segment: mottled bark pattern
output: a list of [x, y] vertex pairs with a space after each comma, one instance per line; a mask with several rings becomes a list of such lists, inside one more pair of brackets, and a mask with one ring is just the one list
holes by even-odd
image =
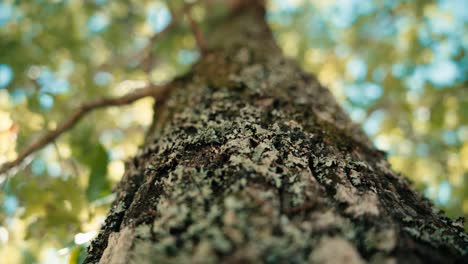
[[128, 164], [125, 176], [117, 189], [117, 198], [99, 236], [91, 245], [87, 263], [259, 263], [365, 263], [414, 263], [462, 261], [467, 252], [468, 239], [461, 226], [438, 213], [430, 203], [415, 192], [404, 177], [392, 171], [383, 153], [372, 147], [367, 137], [349, 119], [326, 88], [322, 87], [315, 78], [301, 71], [295, 63], [283, 57], [264, 22], [260, 11], [254, 9], [232, 17], [210, 37], [212, 52], [198, 63], [190, 74], [175, 81], [172, 95], [157, 114], [155, 129], [138, 155]]

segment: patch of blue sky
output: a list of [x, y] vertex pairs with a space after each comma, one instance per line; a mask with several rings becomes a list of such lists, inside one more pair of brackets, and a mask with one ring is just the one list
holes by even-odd
[[0, 4], [0, 27], [2, 27], [8, 24], [12, 19], [14, 15], [15, 10], [14, 6], [9, 3], [3, 2], [1, 3]]
[[7, 195], [3, 203], [3, 208], [5, 213], [9, 216], [11, 216], [15, 213], [19, 206], [19, 202], [15, 195]]
[[463, 44], [454, 37], [448, 37], [443, 41], [433, 42], [431, 45], [432, 55], [433, 53], [433, 60], [450, 58], [457, 55], [462, 47], [461, 44]]
[[371, 104], [376, 100], [382, 96], [383, 92], [383, 88], [379, 85], [375, 83], [369, 82], [347, 85], [345, 89], [345, 93], [350, 100], [352, 102], [359, 105], [364, 106]]
[[274, 22], [280, 24], [280, 25], [285, 27], [287, 26], [291, 26], [292, 20], [292, 19], [291, 15], [286, 13], [280, 12], [269, 12], [267, 15], [267, 20], [270, 22]]
[[346, 70], [356, 81], [360, 81], [364, 79], [365, 79], [367, 72], [367, 66], [366, 62], [362, 59], [357, 57], [355, 57], [348, 61], [348, 62], [346, 66]]
[[[401, 1], [395, 0], [393, 1], [382, 1], [383, 3], [384, 8], [387, 9], [391, 9], [395, 7], [400, 4]], [[402, 0], [404, 1], [406, 0]]]
[[451, 194], [451, 185], [448, 181], [444, 181], [440, 183], [440, 184], [437, 191], [437, 197], [436, 199], [438, 203], [443, 205], [447, 204], [450, 200]]
[[62, 94], [68, 92], [70, 89], [70, 84], [68, 80], [60, 78], [58, 78], [52, 83], [46, 87], [43, 88], [45, 92], [49, 92], [53, 94]]
[[375, 10], [375, 6], [373, 5], [372, 1], [368, 0], [337, 0], [329, 9], [325, 11], [329, 16], [335, 27], [342, 28], [350, 27], [359, 16], [369, 14]]
[[434, 40], [429, 31], [427, 26], [425, 25], [423, 25], [418, 28], [418, 39], [420, 44], [424, 47], [428, 47], [434, 44]]
[[38, 78], [38, 82], [40, 86], [41, 92], [45, 92], [53, 94], [62, 94], [68, 92], [70, 89], [70, 85], [69, 81], [63, 78], [57, 76], [57, 74], [46, 68], [42, 70]]
[[59, 177], [61, 175], [62, 171], [62, 169], [59, 163], [57, 162], [50, 162], [48, 163], [47, 164], [47, 171], [50, 176], [55, 177]]
[[38, 79], [39, 84], [42, 86], [46, 85], [54, 80], [55, 80], [55, 75], [51, 70], [46, 67], [44, 67], [40, 72]]
[[415, 23], [415, 18], [411, 16], [399, 15], [393, 18], [394, 19], [393, 23], [395, 28], [397, 32], [404, 32], [407, 28]]
[[107, 72], [102, 72], [102, 71], [95, 74], [93, 79], [95, 83], [96, 84], [100, 86], [104, 86], [108, 85], [112, 81], [113, 77], [111, 73]]
[[358, 84], [353, 84], [345, 86], [345, 92], [346, 96], [350, 99], [350, 101], [355, 103], [361, 101], [361, 91]]
[[385, 78], [387, 74], [387, 73], [384, 67], [380, 66], [376, 67], [372, 73], [372, 77], [373, 81], [378, 82], [376, 83], [381, 83]]
[[13, 79], [14, 75], [13, 71], [9, 65], [5, 64], [0, 64], [0, 89], [5, 88], [6, 86], [10, 84], [10, 83]]
[[169, 10], [166, 5], [160, 2], [156, 2], [156, 3], [151, 4], [147, 12], [147, 22], [151, 27], [154, 33], [158, 33], [160, 32], [171, 22], [172, 18], [171, 14]]
[[370, 101], [374, 101], [378, 99], [382, 96], [383, 92], [383, 87], [375, 83], [369, 82], [368, 82], [361, 84], [364, 98]]
[[344, 107], [346, 111], [354, 122], [361, 122], [365, 118], [366, 112], [365, 110], [359, 107], [354, 106], [348, 103], [346, 104], [345, 102]]
[[357, 13], [360, 15], [368, 15], [374, 13], [376, 10], [376, 8], [374, 4], [374, 1], [370, 0], [353, 0], [354, 3], [357, 10]]
[[459, 77], [460, 73], [456, 63], [450, 60], [438, 60], [426, 67], [426, 71], [428, 79], [431, 83], [437, 87], [441, 88], [446, 87], [452, 85], [456, 82]]
[[452, 13], [456, 19], [460, 21], [462, 23], [468, 22], [468, 6], [466, 2], [466, 0], [439, 0], [438, 3], [439, 8], [443, 10], [446, 10]]
[[392, 65], [392, 69], [391, 70], [394, 77], [400, 78], [404, 77], [407, 71], [407, 66], [401, 63], [397, 63]]
[[13, 103], [14, 104], [16, 105], [24, 103], [27, 99], [28, 95], [24, 89], [16, 89], [9, 94], [9, 95]]
[[459, 142], [458, 139], [458, 134], [456, 130], [446, 130], [442, 132], [442, 139], [447, 145], [451, 145], [451, 146], [455, 145]]
[[382, 110], [376, 110], [364, 121], [363, 128], [364, 130], [367, 134], [372, 136], [378, 133], [383, 122], [385, 118], [385, 112]]
[[34, 175], [40, 175], [44, 173], [46, 169], [46, 165], [45, 161], [41, 158], [40, 157], [35, 159], [34, 160], [31, 165], [31, 169]]
[[45, 93], [40, 93], [38, 98], [39, 102], [39, 106], [40, 105], [42, 109], [47, 110], [51, 109], [52, 108], [54, 104], [54, 100], [53, 96], [50, 95]]
[[397, 29], [393, 23], [393, 19], [390, 14], [386, 11], [385, 10], [381, 10], [380, 12], [379, 10], [377, 17], [373, 23], [368, 24], [364, 25], [366, 32], [368, 36], [376, 39], [393, 37], [396, 33]]
[[56, 78], [55, 79], [55, 74], [50, 70], [47, 68], [43, 68], [45, 69], [41, 70], [37, 80], [42, 90], [45, 86], [48, 86], [49, 84], [54, 82]]
[[424, 66], [417, 66], [413, 69], [412, 73], [407, 76], [404, 81], [407, 89], [414, 91], [422, 91], [426, 81], [427, 76], [426, 69]]
[[457, 22], [451, 19], [448, 19], [444, 16], [435, 16], [428, 18], [428, 23], [430, 32], [434, 34], [443, 35], [447, 35], [456, 34], [456, 30], [455, 30], [457, 26], [456, 24]]
[[268, 22], [278, 23], [279, 24], [283, 26], [286, 26], [284, 19], [282, 18], [285, 16], [277, 12], [274, 12], [270, 10], [266, 13], [266, 18]]
[[331, 12], [330, 13], [330, 19], [333, 25], [339, 28], [345, 28], [351, 26], [354, 21], [355, 17], [353, 12], [352, 9], [349, 9], [343, 8], [339, 6], [335, 6], [335, 9]]
[[282, 12], [291, 13], [296, 11], [300, 8], [301, 4], [301, 2], [300, 1], [288, 0], [273, 0], [273, 6], [276, 7], [278, 12]]
[[195, 51], [184, 49], [180, 49], [182, 50], [179, 50], [177, 55], [177, 59], [180, 64], [187, 65], [191, 64], [199, 57], [199, 53]]
[[309, 38], [313, 38], [318, 36], [321, 35], [327, 34], [327, 29], [328, 31], [326, 18], [325, 18], [321, 16], [312, 16], [308, 18], [307, 19], [307, 31], [306, 33]]
[[110, 19], [109, 18], [106, 14], [102, 13], [96, 13], [89, 18], [87, 22], [87, 27], [89, 32], [94, 33], [98, 33], [102, 32], [106, 30], [110, 23]]
[[434, 58], [431, 64], [425, 65], [416, 65], [411, 74], [405, 79], [405, 83], [408, 89], [413, 90], [420, 91], [424, 86], [426, 81], [432, 83], [435, 87], [440, 88], [444, 88], [452, 86], [462, 79], [461, 74], [463, 67], [462, 63], [458, 64], [454, 61], [445, 56], [450, 54], [443, 54], [447, 48], [443, 48], [445, 49], [438, 51], [439, 55], [434, 55]]

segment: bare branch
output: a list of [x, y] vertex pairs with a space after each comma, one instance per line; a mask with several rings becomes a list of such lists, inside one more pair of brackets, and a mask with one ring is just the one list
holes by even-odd
[[71, 114], [70, 118], [63, 123], [59, 125], [56, 129], [49, 132], [42, 136], [20, 153], [16, 159], [10, 162], [5, 163], [0, 169], [0, 178], [5, 176], [9, 170], [21, 164], [27, 157], [55, 140], [63, 133], [74, 127], [85, 115], [94, 110], [111, 106], [118, 106], [130, 104], [142, 98], [150, 96], [160, 99], [163, 99], [167, 94], [169, 90], [169, 85], [164, 86], [150, 86], [138, 89], [123, 96], [110, 98], [102, 98], [92, 101], [84, 103], [80, 106]]
[[[170, 33], [173, 29], [181, 24], [181, 19], [186, 12], [190, 12], [191, 8], [198, 2], [191, 3], [185, 3], [181, 10], [179, 11], [172, 9], [170, 9], [171, 14], [172, 18], [171, 22], [161, 31], [153, 35], [149, 40], [146, 46], [141, 52], [137, 54], [136, 58], [140, 64], [147, 73], [151, 71], [152, 63], [154, 63], [154, 55], [151, 49], [156, 41], [164, 37], [165, 35]], [[169, 8], [171, 6], [168, 4]], [[182, 13], [179, 15], [178, 13]]]
[[143, 68], [145, 72], [150, 72], [154, 58], [154, 55], [151, 49], [156, 41], [160, 39], [170, 32], [171, 32], [173, 28], [177, 26], [178, 22], [173, 15], [173, 19], [172, 20], [163, 30], [158, 33], [154, 34], [149, 40], [147, 45], [146, 46], [141, 52], [136, 55], [137, 60]]
[[[99, 70], [106, 70], [113, 67], [117, 64], [127, 63], [129, 61], [136, 61], [142, 68], [146, 73], [150, 72], [154, 62], [154, 55], [152, 51], [153, 46], [156, 41], [164, 37], [168, 34], [170, 34], [173, 29], [181, 24], [178, 16], [176, 10], [170, 9], [172, 20], [165, 27], [165, 28], [158, 32], [153, 34], [148, 40], [148, 43], [141, 50], [134, 53], [128, 54], [124, 56], [116, 56], [112, 58], [104, 64], [99, 66]], [[169, 8], [170, 6], [168, 3], [167, 5]], [[188, 6], [190, 4], [185, 4]]]
[[185, 12], [195, 39], [198, 47], [202, 56], [206, 55], [207, 51], [208, 51], [207, 48], [205, 40], [197, 22], [194, 20], [191, 14], [191, 9], [186, 9]]

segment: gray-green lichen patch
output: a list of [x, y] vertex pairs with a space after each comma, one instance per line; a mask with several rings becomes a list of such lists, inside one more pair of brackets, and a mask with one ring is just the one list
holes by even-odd
[[390, 253], [397, 245], [397, 233], [395, 227], [389, 226], [381, 230], [374, 228], [370, 230], [366, 233], [365, 241], [368, 246], [379, 250], [386, 253]]
[[351, 228], [350, 222], [345, 218], [343, 218], [340, 214], [331, 209], [325, 211], [315, 212], [311, 214], [311, 222], [315, 223], [312, 227], [312, 228], [318, 231], [324, 231], [328, 230], [339, 229], [343, 227]]
[[354, 217], [369, 216], [379, 216], [379, 207], [377, 195], [371, 191], [366, 192], [359, 194], [355, 188], [350, 186], [342, 185], [338, 185], [335, 196], [336, 200], [340, 202], [345, 203], [347, 207], [345, 210], [345, 212], [354, 216]]
[[123, 212], [126, 208], [124, 207], [126, 207], [124, 202], [123, 201], [119, 201], [115, 207], [115, 208], [111, 211], [115, 214]]
[[355, 170], [351, 169], [349, 174], [350, 180], [351, 178], [351, 182], [354, 186], [358, 186], [362, 183], [361, 180], [362, 177], [360, 173]]
[[345, 263], [354, 264], [361, 264], [365, 262], [361, 257], [356, 249], [350, 242], [341, 238], [329, 237], [323, 237], [309, 258], [312, 263], [325, 264]]

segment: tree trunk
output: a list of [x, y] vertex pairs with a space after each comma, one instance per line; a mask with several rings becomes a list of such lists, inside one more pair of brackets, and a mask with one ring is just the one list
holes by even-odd
[[467, 254], [468, 237], [460, 223], [451, 221], [413, 190], [407, 179], [392, 171], [383, 153], [375, 149], [362, 131], [351, 122], [327, 89], [320, 85], [314, 77], [301, 71], [297, 65], [283, 56], [264, 20], [262, 7], [253, 4], [247, 10], [240, 6], [207, 38], [210, 52], [195, 65], [191, 73], [174, 81], [170, 97], [156, 111], [154, 123], [145, 144], [134, 159], [127, 163], [125, 175], [116, 189], [117, 198], [100, 233], [89, 248], [87, 263], [253, 263], [261, 262], [274, 263], [361, 263], [365, 262], [440, 263], [463, 261]]

